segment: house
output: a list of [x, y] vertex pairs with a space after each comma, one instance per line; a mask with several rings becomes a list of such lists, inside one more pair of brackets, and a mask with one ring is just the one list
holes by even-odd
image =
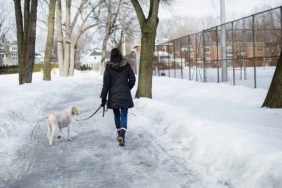
[[18, 64], [18, 60], [17, 51], [18, 51], [17, 47], [17, 43], [15, 42], [10, 42], [12, 43], [8, 43], [2, 44], [2, 45], [0, 49], [0, 66], [9, 65], [16, 65]]
[[[15, 41], [13, 42], [7, 43], [2, 45], [0, 49], [0, 66], [5, 66], [3, 65], [9, 66], [14, 65], [18, 65], [18, 49], [17, 42]], [[42, 52], [35, 52], [35, 59], [34, 64], [43, 63], [44, 59], [44, 53]]]
[[102, 56], [102, 51], [98, 50], [99, 49], [95, 49], [90, 51], [88, 49], [85, 54], [82, 55], [81, 60], [81, 66], [94, 67], [98, 65], [100, 65]]
[[[158, 65], [159, 66], [168, 66], [168, 62], [172, 56], [173, 48], [173, 43], [168, 42], [168, 40], [170, 39], [166, 39], [156, 38], [155, 42], [154, 61], [154, 66]], [[141, 43], [136, 43], [133, 47], [133, 48], [130, 55], [126, 55], [131, 57], [130, 59], [131, 65], [133, 69], [136, 74], [139, 72], [140, 57], [141, 49]], [[166, 44], [163, 43], [167, 42]], [[161, 62], [162, 64], [159, 63]]]
[[8, 50], [3, 48], [0, 48], [0, 66], [3, 66], [4, 64], [4, 63], [8, 57]]
[[[235, 67], [236, 66], [242, 66], [242, 61], [245, 60], [247, 66], [253, 66], [254, 58], [256, 58], [257, 67], [258, 66], [262, 66], [270, 63], [265, 61], [264, 57], [266, 56], [266, 50], [265, 43], [263, 42], [237, 42], [237, 41], [232, 44], [231, 42], [227, 42], [226, 51], [227, 58], [228, 62], [227, 61], [228, 66], [232, 66], [233, 62]], [[204, 50], [202, 50], [198, 57], [201, 57], [201, 59], [205, 59], [205, 63], [209, 64], [213, 67], [217, 67], [218, 61], [219, 59], [221, 62], [221, 46], [216, 44], [215, 41], [208, 46], [205, 46]]]
[[[205, 63], [205, 67], [216, 67], [220, 66], [221, 60], [221, 45], [216, 42], [211, 42], [203, 47], [201, 43], [196, 43], [196, 42], [189, 44], [175, 40], [162, 44], [155, 46], [155, 54], [160, 54], [159, 63], [166, 62], [171, 63], [174, 68], [175, 63], [182, 66], [185, 64], [185, 66], [191, 65], [192, 66], [196, 66]], [[226, 47], [226, 51], [227, 65], [230, 66], [240, 67], [244, 64], [247, 66], [253, 66], [255, 59], [257, 66], [271, 65], [272, 62], [267, 58], [263, 57], [269, 56], [267, 51], [271, 52], [276, 51], [272, 48], [267, 49], [265, 42], [246, 42], [236, 41], [234, 42], [227, 42]], [[162, 61], [162, 54], [165, 54], [166, 51], [169, 55], [168, 61]]]
[[[161, 40], [157, 40], [161, 42], [166, 41], [163, 43], [157, 43], [157, 41], [155, 45], [154, 58], [154, 70], [156, 65], [157, 66], [162, 69], [171, 68], [180, 68], [184, 66], [204, 66], [208, 68], [211, 67], [219, 67], [221, 64], [221, 47], [219, 43], [214, 41], [211, 41], [203, 47], [202, 42], [197, 41], [193, 41], [188, 44], [188, 40], [180, 39], [169, 41]], [[227, 42], [226, 46], [226, 50], [227, 66], [230, 67], [254, 66], [254, 62], [258, 66], [274, 65], [275, 61], [268, 57], [276, 55], [279, 47], [273, 46], [268, 47], [267, 43], [259, 41], [254, 42], [250, 41], [236, 41], [232, 42]], [[138, 66], [140, 59], [141, 45], [137, 43], [134, 47], [134, 53], [136, 57], [135, 59]]]
[[44, 53], [42, 52], [35, 52], [35, 61], [34, 62], [35, 64], [44, 63]]

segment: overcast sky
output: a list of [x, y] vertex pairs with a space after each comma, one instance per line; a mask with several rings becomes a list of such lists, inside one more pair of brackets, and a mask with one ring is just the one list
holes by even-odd
[[[161, 8], [159, 14], [160, 18], [168, 18], [174, 16], [187, 16], [191, 17], [208, 16], [219, 17], [220, 13], [220, 0], [175, 0], [173, 7], [167, 8]], [[226, 16], [231, 19], [235, 19], [252, 14], [256, 8], [262, 8], [264, 5], [266, 10], [267, 9], [273, 8], [282, 5], [282, 0], [225, 0]]]

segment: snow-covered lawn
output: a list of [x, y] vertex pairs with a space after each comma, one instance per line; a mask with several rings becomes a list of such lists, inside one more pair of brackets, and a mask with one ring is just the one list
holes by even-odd
[[[163, 77], [153, 77], [153, 99], [142, 98], [134, 99], [135, 107], [129, 110], [128, 129], [127, 133], [128, 137], [126, 145], [128, 154], [122, 156], [124, 161], [132, 160], [130, 150], [136, 146], [129, 143], [134, 141], [134, 137], [138, 138], [138, 142], [146, 141], [147, 145], [145, 148], [160, 148], [152, 150], [157, 155], [147, 155], [143, 153], [142, 148], [137, 150], [143, 158], [155, 156], [160, 157], [162, 152], [166, 155], [177, 164], [192, 172], [191, 177], [198, 177], [188, 187], [205, 187], [260, 188], [277, 188], [282, 187], [282, 109], [261, 108], [268, 89], [255, 89], [247, 87], [213, 83], [202, 83], [186, 80]], [[55, 109], [65, 109], [72, 101], [83, 112], [79, 118], [83, 118], [91, 114], [100, 104], [99, 96], [102, 85], [102, 77], [96, 72], [81, 72], [77, 71], [74, 77], [68, 78], [60, 78], [57, 74], [52, 75], [52, 82], [42, 81], [42, 73], [34, 73], [32, 84], [18, 85], [18, 75], [0, 75], [0, 175], [0, 187], [16, 176], [14, 162], [19, 156], [17, 152], [29, 142], [37, 124], [42, 124], [33, 139], [43, 138], [47, 143], [43, 117], [47, 111]], [[102, 125], [94, 127], [105, 135], [111, 132], [112, 140], [106, 140], [107, 144], [116, 146], [112, 112], [109, 110], [102, 119], [101, 114], [92, 117]], [[77, 126], [73, 126], [73, 135], [79, 137], [82, 133]], [[150, 187], [157, 187], [162, 184], [152, 182]], [[153, 165], [142, 162], [139, 163], [149, 167]], [[134, 97], [137, 86], [131, 91]], [[107, 154], [107, 150], [100, 149], [101, 153]], [[115, 147], [116, 152], [125, 148]], [[86, 132], [90, 131], [94, 126], [89, 126]], [[41, 146], [42, 151], [49, 147]], [[83, 96], [92, 96], [82, 100]], [[173, 178], [167, 186], [172, 184]], [[74, 144], [76, 140], [69, 143]], [[181, 176], [177, 176], [180, 181]]]

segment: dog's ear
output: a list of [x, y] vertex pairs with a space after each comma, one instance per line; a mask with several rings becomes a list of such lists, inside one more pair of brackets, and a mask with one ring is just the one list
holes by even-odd
[[76, 106], [72, 106], [72, 114], [74, 115], [78, 115], [79, 113], [78, 108], [77, 110]]

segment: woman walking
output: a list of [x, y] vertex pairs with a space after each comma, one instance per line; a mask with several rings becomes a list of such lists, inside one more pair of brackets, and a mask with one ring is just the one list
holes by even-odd
[[[135, 75], [127, 59], [123, 57], [119, 49], [118, 48], [114, 48], [111, 50], [110, 61], [106, 63], [106, 68], [104, 72], [103, 81], [103, 86], [100, 97], [102, 100], [101, 106], [105, 107], [106, 103], [109, 109], [113, 109], [114, 117], [115, 124], [118, 135], [118, 141], [120, 146], [124, 146], [125, 142], [125, 135], [127, 128], [127, 122], [128, 108], [132, 108], [134, 106], [131, 94], [131, 90], [134, 86], [136, 80]], [[106, 99], [108, 95], [108, 100]]]

